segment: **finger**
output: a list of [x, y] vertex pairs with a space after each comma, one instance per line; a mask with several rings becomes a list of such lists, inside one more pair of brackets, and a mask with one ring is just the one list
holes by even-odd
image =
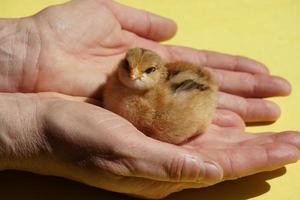
[[[137, 39], [135, 45], [150, 49], [157, 52], [169, 62], [179, 61], [182, 60], [191, 62], [195, 64], [200, 65], [208, 66], [207, 68], [211, 73], [217, 81], [221, 91], [227, 92], [229, 93], [247, 97], [261, 97], [280, 96], [284, 96], [289, 95], [291, 91], [291, 87], [289, 83], [284, 79], [279, 77], [267, 75], [266, 73], [260, 72], [259, 67], [254, 67], [254, 69], [243, 68], [239, 68], [239, 70], [232, 71], [233, 69], [230, 64], [225, 61], [221, 60], [221, 61], [225, 67], [218, 67], [202, 58], [200, 57], [205, 57], [200, 51], [189, 49], [183, 47], [165, 46], [161, 46], [154, 43], [148, 40], [142, 39]], [[212, 66], [220, 69], [211, 69]]]
[[274, 138], [274, 141], [279, 142], [286, 143], [292, 145], [296, 147], [300, 150], [300, 132], [292, 131], [287, 131], [279, 133], [275, 134], [273, 134], [270, 136]]
[[221, 127], [235, 127], [240, 129], [244, 129], [245, 128], [245, 124], [243, 120], [242, 120], [240, 116], [235, 113], [228, 110], [218, 109], [215, 113], [213, 120], [213, 123]]
[[224, 70], [220, 70], [216, 69], [212, 70], [207, 69], [212, 72], [211, 73], [217, 82], [219, 86], [222, 91], [241, 96], [248, 97], [261, 97], [280, 96], [284, 96], [289, 95], [291, 91], [291, 87], [289, 83], [284, 79], [279, 77], [262, 74], [252, 74], [241, 72], [235, 72]]
[[219, 157], [220, 163], [224, 170], [224, 179], [234, 179], [250, 175], [264, 171], [268, 171], [277, 169], [282, 167], [287, 164], [295, 162], [300, 158], [299, 150], [295, 147], [291, 145], [282, 143], [278, 143], [274, 143], [266, 144], [261, 146], [241, 147], [238, 150], [233, 148], [226, 150], [222, 150], [223, 154], [219, 150], [218, 154], [222, 154], [222, 158]]
[[95, 105], [101, 106], [101, 102], [95, 99], [87, 97], [73, 96], [63, 94], [55, 92], [41, 92], [36, 94], [42, 98], [57, 98], [71, 101], [84, 102], [89, 103]]
[[212, 125], [204, 134], [200, 135], [197, 137], [190, 140], [183, 144], [180, 144], [187, 148], [200, 150], [200, 151], [204, 150], [209, 151], [214, 151], [217, 149], [223, 149], [228, 148], [229, 145], [231, 149], [235, 147], [238, 148], [240, 143], [248, 139], [249, 138], [251, 138], [251, 134], [241, 134], [241, 129], [234, 128], [230, 127], [219, 127], [215, 125]]
[[175, 22], [169, 19], [154, 14], [146, 11], [133, 8], [121, 4], [114, 1], [107, 1], [106, 3], [119, 21], [123, 29], [134, 33], [140, 36], [148, 39], [157, 41], [161, 41], [169, 39], [175, 35], [177, 28], [177, 26]]
[[135, 148], [140, 150], [136, 152], [134, 161], [135, 171], [134, 176], [139, 177], [146, 178], [154, 180], [162, 181], [175, 182], [190, 182], [194, 183], [199, 182], [203, 183], [204, 182], [219, 182], [222, 178], [222, 169], [215, 163], [207, 159], [203, 159], [198, 153], [190, 151], [182, 147], [161, 142], [144, 136]]
[[223, 109], [229, 110], [236, 113], [241, 116], [244, 120], [246, 122], [269, 122], [276, 121], [280, 116], [281, 112], [279, 107], [274, 103], [270, 101], [261, 99], [249, 98], [245, 98], [221, 92], [219, 92], [218, 104], [218, 108]]
[[263, 145], [269, 143], [277, 142], [278, 143], [286, 143], [294, 146], [300, 149], [300, 132], [292, 131], [286, 131], [284, 132], [279, 133], [269, 132], [265, 133], [251, 134], [255, 137], [243, 142], [241, 145]]
[[219, 69], [224, 69], [232, 71], [245, 72], [255, 74], [269, 74], [268, 69], [263, 64], [251, 59], [245, 57], [239, 56], [234, 56], [226, 54], [208, 51], [198, 50], [190, 48], [184, 47], [166, 45], [166, 48], [169, 54], [167, 59], [171, 62], [178, 61], [182, 61], [182, 60], [191, 62], [197, 65], [201, 65]]

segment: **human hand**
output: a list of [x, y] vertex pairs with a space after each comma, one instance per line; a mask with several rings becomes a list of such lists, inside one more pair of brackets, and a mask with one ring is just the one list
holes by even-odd
[[[59, 176], [78, 181], [97, 187], [109, 190], [147, 198], [160, 198], [177, 191], [187, 188], [199, 188], [214, 184], [224, 180], [233, 179], [263, 171], [276, 169], [299, 159], [300, 135], [294, 132], [277, 133], [267, 133], [251, 135], [244, 132], [244, 124], [241, 118], [230, 111], [218, 110], [212, 126], [203, 134], [180, 146], [164, 143], [147, 137], [133, 127], [129, 122], [118, 116], [97, 106], [86, 103], [89, 99], [50, 93], [32, 94], [6, 94], [0, 95], [2, 101], [6, 106], [1, 108], [0, 117], [6, 128], [1, 135], [0, 161], [0, 169], [11, 169], [24, 170], [36, 173]], [[18, 119], [14, 117], [18, 112]]]
[[[115, 68], [117, 64], [124, 56], [128, 48], [137, 46], [151, 49], [158, 52], [168, 61], [185, 60], [195, 64], [208, 66], [220, 86], [219, 108], [230, 110], [239, 114], [246, 122], [265, 121], [274, 121], [280, 116], [280, 110], [274, 103], [255, 97], [264, 97], [289, 94], [290, 90], [289, 84], [281, 78], [270, 76], [263, 65], [248, 58], [237, 56], [232, 56], [214, 52], [202, 51], [181, 47], [160, 44], [157, 42], [172, 37], [176, 31], [176, 26], [174, 22], [152, 14], [125, 6], [113, 1], [103, 0], [76, 0], [62, 5], [50, 7], [31, 17], [19, 20], [17, 27], [25, 29], [18, 32], [25, 33], [27, 39], [17, 39], [24, 42], [27, 49], [23, 56], [14, 56], [23, 60], [18, 69], [14, 64], [15, 70], [1, 70], [0, 83], [0, 91], [11, 92], [17, 91], [22, 92], [38, 92], [51, 91], [80, 96], [101, 98], [102, 90], [107, 78]], [[17, 48], [12, 52], [20, 53], [21, 47]], [[11, 65], [5, 67], [11, 69]]]
[[210, 161], [200, 157], [197, 153], [187, 149], [152, 139], [142, 134], [126, 120], [100, 107], [83, 102], [90, 99], [49, 93], [35, 94], [18, 94], [2, 93], [0, 97], [1, 104], [0, 109], [0, 118], [2, 122], [0, 140], [0, 170], [14, 169], [49, 175], [59, 176], [78, 181], [97, 187], [113, 191], [152, 198], [157, 198], [168, 194], [176, 190], [183, 185], [187, 186], [198, 183], [208, 183], [221, 179], [222, 172], [209, 166]]
[[[35, 16], [23, 19], [18, 22], [21, 28], [26, 27], [27, 40], [25, 40], [26, 54], [15, 57], [23, 59], [19, 67], [12, 70], [5, 70], [6, 65], [2, 66], [0, 81], [1, 91], [10, 92], [30, 92], [53, 91], [80, 96], [100, 98], [102, 88], [111, 72], [129, 47], [138, 46], [158, 51], [167, 61], [184, 60], [199, 64], [208, 66], [212, 71], [220, 85], [219, 107], [225, 109], [234, 111], [242, 116], [245, 121], [267, 121], [276, 119], [279, 115], [278, 108], [262, 99], [251, 99], [255, 97], [263, 97], [288, 94], [290, 90], [289, 85], [281, 79], [270, 76], [262, 65], [254, 61], [240, 57], [235, 57], [217, 53], [172, 46], [162, 45], [156, 42], [172, 36], [176, 29], [173, 22], [156, 17], [150, 17], [151, 26], [146, 24], [148, 17], [143, 12], [132, 9], [110, 1], [91, 0], [81, 1], [77, 0], [60, 6], [48, 8]], [[95, 134], [90, 135], [80, 132], [77, 136], [83, 136], [77, 138], [73, 136], [65, 141], [65, 137], [79, 129], [84, 130], [93, 126], [102, 131], [101, 126], [91, 125], [97, 120], [105, 120], [100, 124], [106, 127], [125, 119], [113, 119], [107, 126], [103, 125], [106, 120], [110, 121], [111, 113], [102, 115], [102, 110], [93, 114], [86, 108], [87, 104], [80, 106], [80, 115], [87, 113], [95, 115], [95, 119], [85, 118], [71, 114], [75, 104], [70, 111], [56, 109], [54, 116], [59, 115], [58, 119], [75, 119], [74, 125], [66, 132], [60, 131], [68, 129], [57, 121], [43, 130], [52, 137], [52, 133], [63, 133], [52, 140], [52, 145], [58, 153], [54, 154], [43, 148], [37, 148], [36, 154], [26, 154], [25, 164], [13, 167], [38, 173], [62, 176], [84, 182], [88, 184], [121, 192], [145, 196], [150, 197], [159, 197], [184, 188], [197, 187], [213, 184], [220, 181], [275, 168], [294, 161], [299, 157], [295, 147], [298, 136], [293, 133], [285, 133], [275, 142], [276, 135], [260, 136], [257, 140], [248, 138], [242, 129], [213, 126], [208, 132], [184, 145], [181, 150], [177, 147], [144, 137], [136, 143], [148, 143], [143, 152], [153, 150], [153, 146], [162, 144], [173, 148], [166, 150], [171, 158], [171, 152], [183, 151], [190, 153], [197, 159], [206, 159], [213, 162], [224, 177], [204, 178], [202, 184], [191, 181], [174, 181], [174, 177], [165, 181], [161, 181], [161, 177], [154, 172], [149, 172], [146, 163], [154, 162], [155, 155], [149, 153], [149, 159], [145, 161], [139, 157], [134, 159], [138, 166], [132, 170], [144, 178], [139, 177], [138, 182], [128, 177], [121, 179], [126, 184], [134, 182], [133, 186], [140, 185], [140, 187], [130, 188], [123, 187], [128, 191], [119, 191], [123, 188], [94, 181], [93, 177], [102, 177], [96, 175], [95, 170], [110, 170], [96, 167], [91, 171], [77, 164], [69, 160], [67, 156], [59, 156], [65, 154], [72, 155], [89, 148], [89, 142], [93, 142]], [[235, 174], [230, 174], [230, 164], [226, 163], [227, 158], [237, 164], [239, 155], [221, 153], [219, 156], [220, 149], [208, 149], [208, 143], [217, 148], [219, 144], [223, 151], [232, 151], [243, 145], [243, 140], [246, 145], [240, 155], [253, 158], [259, 155], [250, 148], [252, 142], [258, 153], [268, 150], [266, 154], [272, 157], [269, 162], [260, 157], [252, 165], [233, 167]], [[204, 176], [204, 172], [194, 171], [204, 167], [198, 166], [191, 166], [186, 168], [186, 173], [192, 172], [190, 179], [195, 179], [197, 172]], [[103, 156], [96, 150], [102, 150], [101, 143], [93, 143], [95, 148], [90, 155]], [[223, 118], [226, 124], [229, 117], [218, 112], [217, 118]], [[128, 124], [121, 131], [126, 127], [137, 135], [141, 134]], [[50, 123], [52, 118], [48, 115], [41, 118]], [[25, 145], [20, 151], [35, 150]], [[260, 145], [260, 139], [264, 141], [269, 140], [270, 144]], [[240, 120], [233, 116], [235, 123], [241, 125]], [[212, 141], [215, 134], [219, 136], [218, 141]], [[197, 153], [200, 147], [205, 147], [201, 154]], [[60, 150], [58, 144], [63, 144], [66, 148]], [[110, 145], [105, 150], [118, 148]], [[12, 53], [18, 53], [20, 49], [16, 48]], [[221, 131], [226, 131], [229, 135], [224, 135]], [[65, 101], [60, 103], [69, 107]], [[173, 170], [161, 167], [169, 172]], [[50, 154], [50, 158], [42, 157]], [[126, 165], [124, 175], [131, 176], [126, 173]], [[127, 153], [121, 152], [121, 157]], [[155, 152], [160, 155], [164, 152]], [[46, 165], [52, 166], [45, 169]], [[156, 29], [148, 29], [152, 26]], [[109, 184], [109, 180], [104, 183]], [[115, 179], [110, 181], [114, 183]]]

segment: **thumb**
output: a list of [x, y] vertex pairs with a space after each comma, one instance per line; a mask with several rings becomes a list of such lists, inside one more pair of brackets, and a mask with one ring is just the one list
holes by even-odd
[[108, 6], [120, 23], [123, 29], [134, 33], [142, 37], [152, 40], [157, 41], [161, 41], [169, 39], [175, 35], [177, 28], [177, 26], [175, 22], [169, 19], [150, 13], [146, 11], [133, 8], [129, 7], [113, 1], [107, 1], [106, 4]]
[[162, 181], [175, 182], [184, 182], [215, 183], [221, 181], [223, 177], [223, 171], [221, 167], [216, 163], [211, 160], [203, 158], [203, 156], [198, 152], [178, 146], [158, 141], [143, 135], [136, 141], [134, 146], [136, 150], [134, 156], [134, 160], [135, 172], [132, 176], [140, 177]]

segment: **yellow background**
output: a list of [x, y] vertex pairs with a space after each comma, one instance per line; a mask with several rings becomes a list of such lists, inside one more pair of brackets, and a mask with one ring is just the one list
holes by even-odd
[[[168, 0], [120, 0], [125, 4], [154, 12], [173, 19], [178, 23], [179, 31], [175, 38], [167, 43], [189, 46], [201, 49], [215, 50], [232, 54], [246, 55], [261, 61], [270, 68], [271, 73], [285, 77], [292, 83], [293, 91], [291, 96], [284, 98], [272, 98], [282, 107], [282, 117], [274, 124], [268, 126], [248, 127], [248, 131], [263, 131], [300, 130], [300, 124], [298, 120], [300, 108], [300, 0], [294, 0], [186, 0], [182, 1]], [[251, 199], [268, 200], [281, 199], [300, 200], [300, 162], [280, 170], [256, 175], [233, 181], [229, 181], [205, 189], [189, 190], [172, 195], [167, 199], [199, 199], [212, 200], [216, 199], [233, 200]], [[121, 195], [104, 191], [59, 178], [41, 176], [18, 172], [0, 172], [0, 199], [7, 199], [63, 199], [133, 199]], [[18, 17], [30, 15], [49, 5], [64, 2], [63, 0], [0, 0], [0, 17]]]

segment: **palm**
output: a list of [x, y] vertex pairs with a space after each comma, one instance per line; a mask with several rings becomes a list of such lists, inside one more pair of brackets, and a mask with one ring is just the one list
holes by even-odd
[[[45, 45], [46, 48], [42, 50], [39, 60], [40, 76], [43, 77], [37, 84], [36, 88], [41, 91], [55, 91], [80, 96], [93, 96], [104, 83], [109, 73], [125, 53], [130, 44], [127, 40], [126, 32], [122, 30], [120, 24], [109, 9], [103, 5], [95, 2], [85, 5], [81, 4], [79, 8], [80, 15], [76, 12], [69, 11], [78, 3], [73, 2], [63, 6], [48, 9], [40, 13], [34, 17], [37, 24], [45, 30], [41, 35], [42, 39], [47, 37]], [[55, 56], [49, 58], [49, 54]], [[98, 94], [94, 96], [100, 96], [100, 91]], [[60, 83], [69, 83], [62, 85]], [[54, 67], [53, 63], [56, 63]], [[54, 75], [55, 79], [52, 78]]]
[[[47, 9], [32, 18], [43, 31], [40, 35], [42, 41], [46, 41], [39, 57], [38, 66], [40, 72], [39, 76], [44, 78], [39, 78], [35, 88], [39, 91], [53, 91], [80, 96], [90, 96], [97, 97], [101, 96], [101, 88], [105, 83], [107, 76], [114, 70], [118, 63], [125, 54], [128, 48], [135, 45], [139, 45], [150, 48], [154, 45], [160, 46], [155, 41], [148, 40], [122, 28], [122, 25], [110, 7], [102, 1], [94, 1], [89, 0], [84, 4], [75, 1], [65, 5]], [[75, 6], [79, 10], [76, 12], [72, 12]], [[49, 57], [49, 54], [55, 56]], [[68, 83], [67, 85], [60, 83]]]

